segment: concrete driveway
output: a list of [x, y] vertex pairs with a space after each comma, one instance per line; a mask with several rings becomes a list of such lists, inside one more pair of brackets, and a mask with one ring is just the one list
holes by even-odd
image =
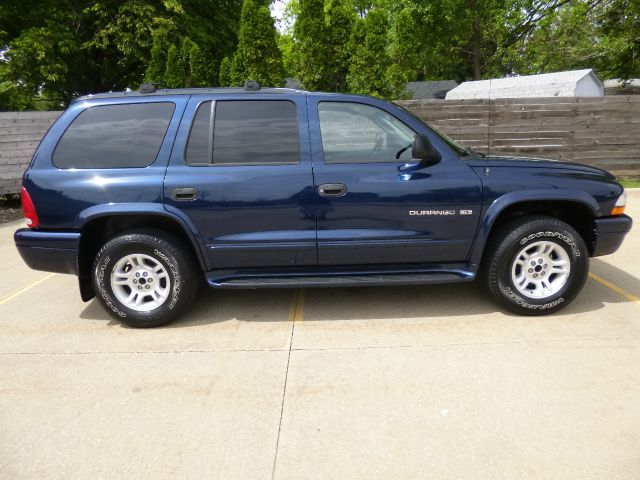
[[202, 291], [187, 317], [167, 327], [149, 330], [128, 329], [111, 319], [94, 300], [86, 304], [79, 299], [75, 277], [30, 271], [23, 264], [13, 246], [12, 234], [20, 223], [0, 227], [0, 478], [134, 478], [305, 479], [542, 478], [569, 479], [638, 478], [640, 459], [640, 191], [631, 192], [628, 211], [637, 221], [621, 252], [591, 261], [592, 274], [578, 299], [557, 315], [533, 318], [510, 315], [492, 303], [479, 285], [253, 291]]

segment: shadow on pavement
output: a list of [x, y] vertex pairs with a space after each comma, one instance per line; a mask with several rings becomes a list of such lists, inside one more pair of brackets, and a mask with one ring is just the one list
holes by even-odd
[[[592, 258], [590, 271], [619, 287], [637, 296], [640, 296], [640, 279], [627, 272], [616, 267], [599, 258]], [[630, 301], [620, 297], [621, 302]]]
[[[395, 319], [401, 318], [456, 317], [496, 313], [518, 317], [495, 302], [479, 282], [465, 284], [335, 288], [305, 288], [304, 317], [308, 321], [337, 320], [356, 320], [376, 318]], [[179, 328], [218, 323], [233, 320], [252, 322], [288, 322], [291, 303], [295, 290], [290, 289], [240, 290], [210, 290], [206, 286], [201, 288], [197, 297], [190, 309], [180, 318], [163, 328]], [[588, 278], [585, 287], [577, 299], [554, 316], [565, 316], [595, 311], [603, 308], [605, 303], [623, 303], [629, 301]], [[640, 291], [640, 280], [619, 269], [599, 260], [593, 260], [593, 266], [599, 275], [631, 291]], [[80, 318], [109, 321], [108, 326], [116, 326], [121, 324], [112, 319], [94, 298], [81, 313]]]

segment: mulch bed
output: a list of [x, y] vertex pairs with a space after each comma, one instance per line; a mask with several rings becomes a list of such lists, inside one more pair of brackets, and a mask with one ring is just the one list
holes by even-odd
[[19, 197], [18, 195], [2, 195], [0, 198], [0, 224], [15, 221], [23, 218], [22, 210]]

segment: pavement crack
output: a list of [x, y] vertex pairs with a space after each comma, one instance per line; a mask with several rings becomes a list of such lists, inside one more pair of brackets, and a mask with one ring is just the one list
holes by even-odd
[[271, 479], [273, 480], [275, 476], [277, 461], [279, 449], [279, 443], [280, 439], [283, 415], [285, 402], [289, 370], [291, 355], [293, 344], [293, 339], [295, 328], [295, 324], [293, 321], [291, 327], [291, 332], [289, 348], [286, 368], [284, 382], [282, 398], [280, 415], [277, 434], [274, 456]]

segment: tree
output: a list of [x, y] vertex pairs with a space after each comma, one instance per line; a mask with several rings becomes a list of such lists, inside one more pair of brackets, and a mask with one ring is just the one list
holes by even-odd
[[241, 85], [248, 79], [256, 80], [260, 85], [279, 86], [283, 85], [284, 73], [281, 54], [276, 41], [276, 31], [269, 7], [254, 0], [244, 0], [241, 14], [240, 25], [238, 33], [238, 46], [231, 63], [231, 84], [236, 85]]
[[392, 29], [390, 30], [389, 53], [392, 63], [387, 72], [386, 78], [394, 98], [400, 98], [406, 95], [405, 88], [408, 81], [415, 79], [418, 65], [419, 38], [415, 23], [411, 11], [405, 7], [395, 18]]
[[212, 85], [213, 69], [205, 55], [197, 44], [192, 43], [189, 53], [189, 82], [188, 86], [195, 87], [203, 87]]
[[166, 31], [159, 29], [154, 32], [151, 51], [151, 58], [145, 74], [145, 81], [156, 82], [163, 83], [167, 60], [167, 53], [168, 41]]
[[296, 59], [293, 52], [294, 46], [294, 41], [292, 35], [287, 33], [278, 34], [277, 41], [279, 49], [282, 55], [284, 73], [285, 77], [296, 77]]
[[220, 86], [231, 86], [231, 61], [229, 57], [225, 57], [222, 61], [220, 65], [218, 77]]
[[326, 11], [325, 20], [326, 44], [327, 50], [326, 54], [327, 62], [326, 71], [327, 89], [331, 91], [341, 92], [347, 90], [347, 81], [346, 81], [351, 54], [349, 39], [352, 30], [356, 20], [356, 13], [352, 6], [346, 3], [342, 0], [329, 0]]
[[66, 105], [78, 95], [95, 92], [136, 88], [144, 80], [162, 81], [167, 61], [161, 57], [172, 45], [181, 45], [184, 37], [190, 38], [200, 49], [208, 64], [215, 66], [235, 48], [237, 27], [240, 10], [240, 0], [128, 0], [117, 2], [79, 0], [72, 2], [61, 0], [42, 2], [34, 0], [22, 0], [18, 2], [0, 2], [0, 49], [3, 53], [0, 81], [3, 92], [17, 92], [37, 100], [48, 99]]
[[597, 38], [597, 27], [590, 17], [591, 8], [587, 2], [577, 1], [561, 8], [553, 15], [548, 16], [535, 27], [519, 49], [513, 52], [518, 56], [511, 63], [519, 73], [532, 73], [549, 72], [570, 69], [578, 69], [592, 67], [598, 64], [600, 53], [594, 46]]
[[612, 0], [598, 5], [596, 9], [597, 20], [601, 29], [601, 39], [598, 46], [603, 55], [608, 61], [602, 65], [601, 70], [606, 77], [627, 79], [640, 76], [640, 3], [636, 0]]
[[168, 88], [175, 88], [183, 86], [183, 83], [185, 79], [185, 64], [181, 56], [180, 51], [176, 45], [171, 45], [168, 49], [166, 67], [164, 77], [164, 82]]
[[385, 11], [373, 9], [368, 12], [365, 18], [357, 21], [353, 31], [350, 44], [353, 53], [347, 77], [347, 83], [351, 92], [358, 94], [372, 95], [383, 98], [390, 98], [393, 92], [386, 80], [386, 71], [392, 64], [386, 51], [388, 24], [387, 15]]
[[330, 60], [330, 51], [327, 44], [327, 36], [323, 0], [299, 0], [298, 11], [293, 30], [294, 40], [293, 55], [296, 60], [296, 76], [304, 88], [311, 90], [330, 90], [331, 86], [329, 66]]

